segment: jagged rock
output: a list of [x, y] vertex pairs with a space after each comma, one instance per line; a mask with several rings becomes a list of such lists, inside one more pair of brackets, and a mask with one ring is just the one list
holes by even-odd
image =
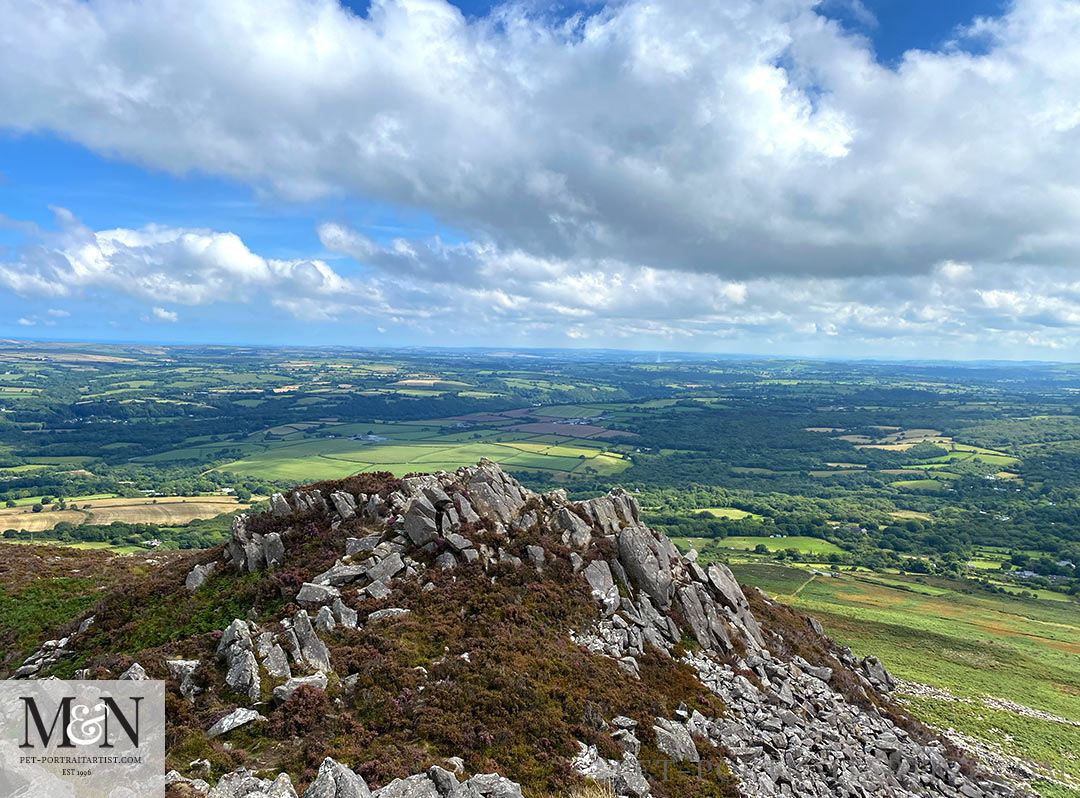
[[403, 608], [388, 608], [370, 613], [367, 618], [367, 623], [375, 622], [387, 619], [391, 619], [403, 616], [411, 613], [411, 610]]
[[456, 552], [461, 553], [473, 547], [472, 542], [460, 534], [456, 533], [450, 533], [445, 536], [448, 545]]
[[453, 497], [453, 501], [462, 520], [468, 523], [473, 524], [480, 520], [479, 514], [477, 515], [469, 501], [461, 493], [455, 493]]
[[433, 781], [425, 774], [417, 774], [404, 779], [395, 779], [387, 785], [371, 794], [375, 798], [442, 798], [442, 794], [438, 790]]
[[395, 552], [368, 568], [366, 572], [367, 577], [374, 582], [381, 582], [385, 583], [402, 571], [405, 567], [403, 560], [399, 553]]
[[312, 669], [325, 672], [331, 672], [330, 654], [326, 646], [316, 634], [306, 610], [300, 610], [292, 618], [292, 630], [295, 635], [302, 660]]
[[379, 600], [383, 599], [390, 595], [391, 593], [390, 589], [381, 581], [375, 581], [364, 589], [365, 593], [372, 598]]
[[700, 756], [690, 734], [684, 725], [662, 718], [657, 718], [653, 728], [656, 738], [656, 748], [676, 762], [700, 762]]
[[119, 676], [119, 680], [131, 680], [135, 681], [148, 680], [150, 679], [145, 670], [138, 662], [134, 663], [125, 671]]
[[888, 672], [877, 657], [871, 656], [866, 656], [860, 664], [865, 676], [874, 688], [882, 692], [888, 692], [894, 689], [896, 685], [894, 678]]
[[466, 781], [463, 786], [467, 789], [471, 789], [485, 798], [522, 798], [522, 793], [519, 785], [495, 773], [481, 774], [474, 776]]
[[299, 687], [304, 686], [310, 686], [322, 690], [327, 688], [328, 681], [324, 672], [320, 671], [310, 676], [304, 677], [294, 677], [287, 680], [285, 684], [276, 686], [273, 690], [273, 699], [276, 704], [280, 704], [288, 701]]
[[582, 503], [582, 509], [592, 520], [595, 525], [599, 527], [602, 533], [606, 535], [616, 535], [623, 526], [616, 512], [614, 503], [610, 497], [597, 497]]
[[293, 501], [298, 512], [318, 512], [325, 513], [327, 510], [327, 504], [320, 490], [316, 489], [308, 491], [294, 491], [292, 495]]
[[433, 505], [426, 497], [411, 500], [404, 517], [404, 532], [415, 545], [422, 546], [436, 538], [437, 534], [435, 519], [436, 511]]
[[175, 770], [172, 770], [166, 773], [165, 780], [166, 788], [177, 784], [181, 790], [181, 794], [185, 796], [205, 796], [209, 792], [210, 786], [207, 782], [201, 779], [193, 779], [185, 777]]
[[263, 632], [257, 638], [255, 643], [258, 657], [270, 677], [287, 679], [292, 675], [284, 649], [275, 641], [273, 634], [269, 632]]
[[674, 588], [669, 560], [653, 533], [646, 527], [634, 525], [623, 528], [617, 537], [619, 560], [633, 584], [643, 590], [653, 599], [661, 610], [666, 610], [670, 607]]
[[344, 604], [341, 598], [336, 598], [332, 605], [333, 612], [339, 622], [346, 627], [353, 629], [357, 628], [358, 622], [358, 613], [353, 609]]
[[602, 605], [605, 615], [609, 616], [618, 609], [620, 602], [618, 589], [614, 582], [609, 564], [603, 560], [594, 560], [582, 571], [583, 575], [590, 585], [594, 599]]
[[438, 555], [435, 560], [435, 566], [443, 570], [451, 569], [457, 566], [458, 563], [456, 558], [453, 553], [449, 551], [445, 551]]
[[188, 574], [185, 580], [185, 586], [187, 590], [194, 591], [201, 587], [216, 570], [218, 562], [214, 561], [209, 563], [194, 566]]
[[546, 560], [546, 553], [543, 547], [534, 545], [526, 545], [526, 557], [532, 565], [539, 569], [542, 568]]
[[200, 690], [193, 680], [193, 674], [200, 664], [200, 660], [166, 660], [166, 667], [170, 678], [179, 683], [178, 688], [182, 696], [190, 701], [194, 701], [194, 697]]
[[356, 516], [356, 499], [351, 495], [344, 492], [338, 491], [330, 494], [330, 499], [335, 508], [344, 520]]
[[277, 532], [271, 532], [264, 536], [263, 541], [264, 559], [268, 567], [280, 567], [284, 562], [285, 549], [280, 536]]
[[381, 540], [381, 535], [372, 535], [361, 538], [346, 538], [346, 556], [372, 551], [378, 545]]
[[709, 582], [717, 592], [720, 602], [735, 614], [744, 631], [749, 635], [750, 639], [760, 647], [764, 646], [764, 642], [759, 625], [751, 612], [745, 596], [727, 566], [720, 563], [711, 564], [707, 572]]
[[321, 764], [316, 778], [303, 794], [303, 798], [368, 798], [371, 794], [365, 782], [355, 773], [347, 767], [327, 756]]
[[241, 769], [224, 775], [210, 792], [207, 798], [296, 798], [296, 794], [289, 777], [287, 773], [281, 773], [273, 781], [256, 777], [254, 772], [246, 769]]
[[207, 737], [211, 739], [226, 733], [241, 726], [257, 720], [265, 720], [265, 717], [253, 709], [237, 708], [232, 712], [214, 723], [207, 732]]
[[251, 649], [238, 650], [234, 649], [235, 653], [230, 657], [228, 669], [225, 680], [227, 685], [237, 692], [247, 694], [252, 702], [258, 701], [260, 697], [260, 680], [258, 664]]
[[486, 458], [482, 458], [477, 467], [463, 469], [468, 479], [469, 501], [478, 512], [504, 524], [510, 523], [518, 514], [525, 502], [525, 497], [518, 483], [504, 473], [499, 466]]
[[270, 500], [271, 513], [277, 517], [284, 517], [292, 514], [292, 508], [281, 493], [272, 493]]
[[[336, 625], [336, 621], [330, 608], [326, 606], [322, 606], [318, 611], [313, 625], [317, 630], [329, 633], [333, 631]], [[335, 601], [341, 601], [338, 597]]]
[[459, 782], [454, 774], [439, 766], [431, 766], [427, 772], [427, 776], [434, 785], [439, 796], [445, 798], [449, 798], [459, 787]]
[[362, 565], [346, 565], [339, 561], [329, 569], [315, 577], [312, 582], [319, 585], [339, 587], [366, 577], [366, 568]]
[[302, 586], [296, 598], [297, 603], [308, 609], [313, 609], [332, 602], [335, 598], [340, 598], [340, 591], [335, 587], [306, 582]]
[[587, 546], [591, 539], [591, 527], [575, 513], [568, 508], [563, 507], [556, 512], [554, 520], [557, 531], [561, 531], [561, 539], [563, 543], [579, 549]]

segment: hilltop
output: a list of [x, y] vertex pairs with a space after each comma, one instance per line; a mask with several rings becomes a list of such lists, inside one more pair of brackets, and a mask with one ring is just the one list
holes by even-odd
[[596, 781], [618, 796], [1012, 796], [1014, 788], [986, 773], [889, 699], [894, 680], [874, 657], [858, 660], [825, 637], [817, 622], [752, 590], [743, 590], [723, 563], [701, 564], [643, 523], [635, 496], [620, 489], [585, 501], [570, 501], [564, 491], [532, 493], [490, 461], [431, 475], [364, 474], [272, 495], [269, 512], [235, 518], [227, 544], [164, 561], [144, 576], [117, 584], [17, 667], [15, 677], [152, 678], [167, 679], [169, 796], [351, 798], [458, 798], [568, 795]]

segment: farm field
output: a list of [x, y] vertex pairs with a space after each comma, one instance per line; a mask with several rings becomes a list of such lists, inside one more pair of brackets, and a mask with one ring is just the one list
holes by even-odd
[[38, 532], [47, 531], [63, 521], [75, 524], [107, 525], [115, 521], [129, 523], [184, 524], [196, 519], [204, 519], [246, 508], [251, 505], [240, 503], [233, 497], [192, 496], [188, 497], [162, 497], [155, 499], [136, 499], [108, 498], [91, 501], [91, 508], [75, 510], [56, 510], [46, 509], [39, 513], [32, 513], [27, 506], [12, 508], [0, 508], [0, 531], [11, 529]]

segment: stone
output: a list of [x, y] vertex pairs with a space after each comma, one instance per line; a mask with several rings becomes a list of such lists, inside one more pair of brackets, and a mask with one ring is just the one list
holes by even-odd
[[316, 688], [320, 690], [326, 690], [328, 682], [326, 675], [321, 671], [312, 675], [304, 677], [294, 677], [287, 680], [285, 684], [274, 687], [273, 692], [273, 697], [275, 704], [279, 704], [287, 702], [301, 686], [308, 686]]
[[435, 565], [442, 570], [447, 570], [456, 567], [458, 563], [456, 558], [453, 553], [449, 551], [444, 551], [435, 558]]
[[563, 543], [574, 548], [582, 548], [588, 545], [591, 539], [592, 530], [586, 522], [569, 508], [563, 507], [556, 512], [554, 522], [556, 529], [561, 532], [561, 539]]
[[670, 607], [674, 588], [670, 566], [666, 554], [660, 551], [660, 545], [650, 530], [644, 526], [626, 526], [617, 534], [618, 558], [631, 582], [653, 599], [661, 610], [666, 610]]
[[348, 519], [356, 516], [356, 499], [350, 494], [340, 491], [330, 493], [330, 501], [343, 519]]
[[375, 581], [364, 589], [365, 593], [372, 598], [379, 600], [383, 599], [389, 596], [391, 593], [390, 589], [381, 581]]
[[245, 708], [237, 708], [232, 712], [214, 723], [207, 732], [207, 737], [211, 739], [226, 733], [236, 728], [257, 720], [261, 721], [266, 720], [264, 716], [254, 710]]
[[436, 512], [431, 503], [425, 498], [411, 500], [404, 517], [404, 532], [414, 545], [421, 546], [437, 538], [435, 518]]
[[362, 565], [346, 565], [339, 561], [334, 566], [315, 577], [312, 581], [316, 584], [325, 586], [340, 587], [363, 578], [366, 574], [366, 568]]
[[316, 634], [306, 610], [299, 610], [292, 620], [292, 629], [296, 636], [298, 645], [303, 661], [316, 671], [331, 672], [330, 654], [326, 646]]
[[369, 798], [371, 793], [366, 784], [359, 776], [347, 767], [327, 756], [321, 764], [316, 778], [303, 794], [303, 798]]
[[381, 536], [377, 535], [372, 535], [361, 538], [346, 538], [346, 556], [372, 551], [378, 545], [381, 540]]
[[656, 748], [676, 762], [700, 762], [700, 757], [692, 738], [684, 725], [661, 718], [657, 718], [653, 728], [656, 738]]
[[467, 523], [473, 524], [479, 521], [480, 517], [476, 513], [467, 498], [463, 495], [459, 493], [454, 493], [453, 500], [462, 520]]
[[305, 582], [296, 597], [297, 603], [308, 609], [313, 609], [332, 602], [335, 598], [340, 598], [340, 591], [336, 588], [331, 586]]
[[287, 679], [291, 677], [291, 671], [284, 649], [273, 639], [273, 635], [269, 631], [259, 635], [256, 644], [258, 656], [267, 672], [272, 678], [281, 679]]
[[426, 771], [427, 776], [434, 785], [439, 796], [445, 798], [449, 798], [460, 786], [455, 774], [439, 766], [432, 766]]
[[194, 672], [200, 664], [200, 660], [166, 660], [166, 667], [170, 678], [179, 683], [178, 687], [182, 696], [190, 701], [194, 701], [195, 696], [201, 689], [195, 684], [193, 677]]
[[546, 560], [546, 553], [543, 547], [535, 545], [526, 545], [526, 559], [538, 569], [542, 568]]
[[585, 567], [582, 573], [590, 586], [593, 598], [603, 607], [606, 616], [610, 616], [618, 609], [620, 602], [618, 589], [615, 584], [609, 564], [603, 560], [594, 560]]
[[452, 532], [444, 536], [448, 544], [454, 551], [461, 553], [474, 546], [471, 541], [458, 533]]
[[715, 590], [721, 603], [734, 613], [743, 629], [758, 648], [764, 646], [764, 641], [758, 624], [751, 612], [746, 598], [730, 570], [721, 563], [715, 563], [710, 565], [707, 571], [709, 582]]
[[145, 670], [138, 662], [134, 663], [118, 677], [121, 680], [130, 680], [137, 681], [150, 679]]
[[417, 774], [404, 779], [395, 779], [387, 785], [372, 793], [373, 798], [442, 798], [440, 793], [430, 778], [425, 774]]
[[234, 649], [235, 653], [229, 658], [229, 665], [225, 680], [227, 685], [238, 693], [247, 694], [251, 701], [256, 703], [260, 698], [260, 680], [258, 664], [252, 651], [248, 648], [241, 650]]
[[466, 781], [463, 786], [470, 788], [485, 798], [522, 798], [522, 793], [519, 785], [495, 773], [481, 774], [474, 776]]
[[396, 551], [369, 568], [366, 573], [368, 578], [375, 582], [375, 581], [386, 583], [404, 569], [404, 563], [400, 554]]
[[343, 626], [353, 629], [357, 628], [358, 622], [358, 613], [353, 609], [344, 604], [340, 597], [335, 599], [332, 605], [333, 612], [337, 619]]
[[216, 570], [217, 566], [217, 561], [194, 566], [188, 574], [185, 580], [185, 586], [187, 590], [194, 591], [203, 585]]
[[268, 568], [275, 567], [279, 567], [284, 563], [285, 549], [279, 533], [275, 532], [271, 532], [264, 536], [263, 543], [264, 558]]
[[277, 517], [284, 517], [292, 514], [292, 509], [285, 497], [280, 493], [272, 493], [270, 500], [271, 513]]
[[[336, 625], [336, 621], [330, 608], [326, 606], [322, 606], [318, 611], [313, 625], [317, 630], [329, 633], [333, 631]], [[340, 597], [335, 600], [340, 601]]]

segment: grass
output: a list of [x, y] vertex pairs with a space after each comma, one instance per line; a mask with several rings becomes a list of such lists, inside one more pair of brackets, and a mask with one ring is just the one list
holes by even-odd
[[80, 509], [54, 511], [48, 508], [39, 513], [28, 512], [25, 506], [0, 509], [0, 530], [13, 529], [39, 532], [51, 529], [62, 521], [78, 524], [85, 523], [104, 525], [117, 521], [130, 523], [184, 524], [196, 519], [205, 519], [244, 508], [249, 505], [237, 502], [235, 498], [224, 496], [194, 496], [190, 497], [163, 497], [156, 499], [101, 498], [89, 502], [89, 509], [78, 500]]
[[707, 508], [702, 508], [697, 512], [705, 512], [717, 518], [735, 519], [752, 518], [760, 520], [761, 516], [750, 512], [735, 508], [729, 507], [711, 507]]

